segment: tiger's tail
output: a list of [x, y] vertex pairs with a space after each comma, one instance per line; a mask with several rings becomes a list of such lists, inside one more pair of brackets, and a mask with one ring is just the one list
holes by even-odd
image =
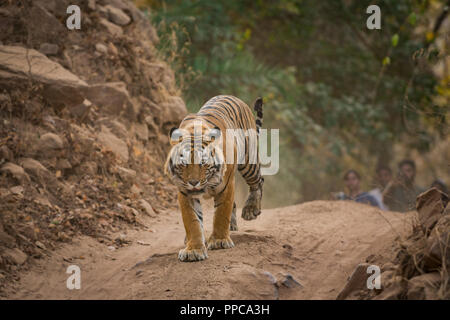
[[263, 99], [260, 97], [258, 97], [255, 102], [254, 105], [254, 109], [256, 113], [256, 126], [258, 134], [259, 134], [261, 127], [263, 123]]

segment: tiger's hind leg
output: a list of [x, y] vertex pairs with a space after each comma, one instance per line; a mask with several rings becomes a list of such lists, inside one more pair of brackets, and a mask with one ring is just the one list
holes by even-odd
[[251, 220], [255, 219], [260, 215], [261, 211], [261, 204], [263, 184], [264, 180], [261, 175], [260, 170], [260, 164], [248, 164], [238, 167], [238, 169], [241, 174], [246, 181], [250, 188], [249, 195], [246, 201], [246, 203], [242, 210], [242, 218], [246, 220]]
[[236, 212], [236, 203], [233, 203], [232, 216], [231, 215], [230, 227], [230, 231], [238, 231], [237, 221]]

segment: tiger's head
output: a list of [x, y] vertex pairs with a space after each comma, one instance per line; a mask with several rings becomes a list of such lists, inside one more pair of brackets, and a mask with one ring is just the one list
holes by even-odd
[[212, 190], [222, 183], [226, 168], [220, 142], [221, 142], [221, 130], [217, 127], [213, 128], [202, 122], [197, 121], [178, 128], [173, 128], [170, 133], [170, 141], [172, 146], [165, 164], [165, 172], [174, 184], [183, 192], [187, 194], [194, 195], [206, 192]]

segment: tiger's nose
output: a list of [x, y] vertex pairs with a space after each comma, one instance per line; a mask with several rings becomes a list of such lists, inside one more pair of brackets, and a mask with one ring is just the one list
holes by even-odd
[[194, 187], [198, 185], [199, 181], [197, 180], [189, 180], [189, 184]]

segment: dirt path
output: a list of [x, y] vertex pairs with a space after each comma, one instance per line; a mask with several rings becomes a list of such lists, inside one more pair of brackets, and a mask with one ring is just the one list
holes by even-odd
[[[371, 254], [389, 255], [394, 239], [410, 229], [411, 216], [392, 212], [382, 212], [371, 207], [354, 203], [342, 202], [315, 201], [300, 205], [263, 211], [257, 220], [249, 222], [238, 219], [239, 231], [231, 233], [236, 246], [229, 250], [210, 251], [207, 261], [192, 263], [182, 263], [177, 260], [177, 252], [183, 246], [184, 232], [179, 212], [174, 211], [163, 214], [151, 227], [151, 231], [128, 231], [127, 238], [133, 241], [130, 245], [111, 251], [106, 246], [89, 237], [79, 238], [52, 253], [50, 257], [42, 259], [25, 274], [9, 295], [9, 299], [277, 299], [334, 299], [357, 263], [363, 262]], [[81, 268], [81, 290], [67, 290], [66, 285], [66, 269], [73, 263]], [[300, 285], [276, 287], [273, 282], [282, 278], [289, 273]], [[205, 228], [211, 228], [213, 213], [207, 210], [205, 217]]]

